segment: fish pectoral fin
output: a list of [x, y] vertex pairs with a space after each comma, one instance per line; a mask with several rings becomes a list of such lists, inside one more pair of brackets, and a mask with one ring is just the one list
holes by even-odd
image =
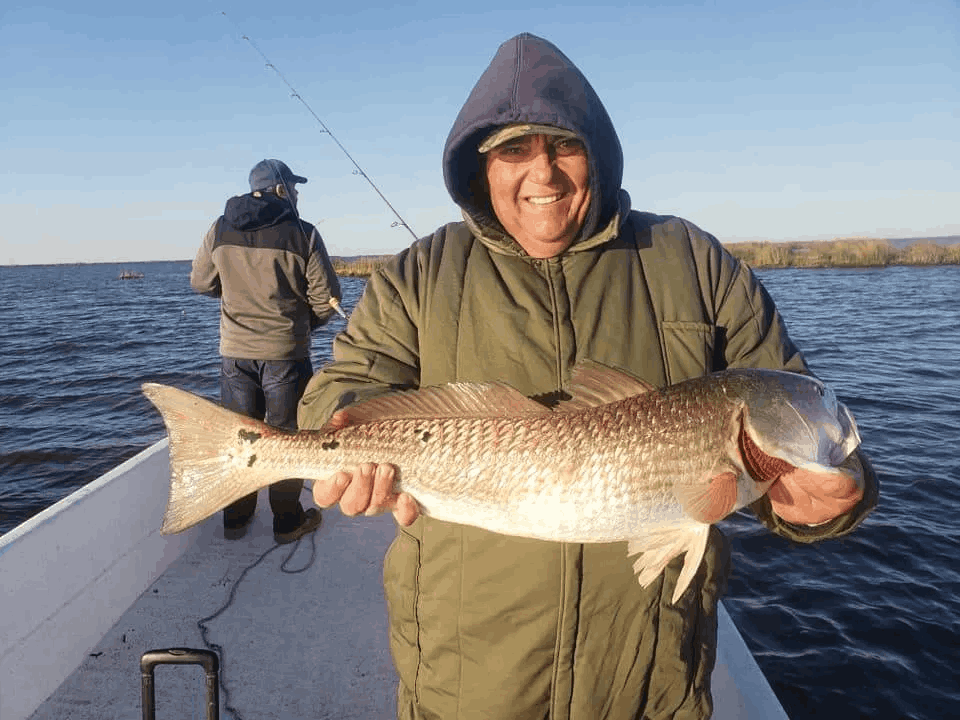
[[680, 555], [685, 554], [684, 562], [675, 587], [671, 602], [675, 604], [690, 584], [704, 556], [710, 528], [709, 524], [691, 523], [680, 526], [675, 526], [654, 530], [641, 537], [630, 540], [628, 544], [628, 558], [639, 553], [640, 557], [634, 562], [633, 567], [641, 586], [646, 587], [662, 573], [671, 560]]
[[735, 510], [738, 497], [738, 484], [739, 472], [729, 468], [718, 468], [705, 481], [690, 485], [679, 485], [674, 487], [674, 493], [687, 515], [698, 522], [712, 524], [724, 518]]

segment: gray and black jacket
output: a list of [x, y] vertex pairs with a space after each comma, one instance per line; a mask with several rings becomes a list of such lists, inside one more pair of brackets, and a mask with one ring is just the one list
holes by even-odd
[[297, 359], [309, 357], [311, 329], [326, 322], [333, 311], [329, 303], [331, 297], [341, 298], [340, 285], [320, 236], [313, 225], [300, 219], [289, 201], [264, 192], [259, 198], [250, 193], [227, 200], [224, 213], [209, 229], [193, 263], [190, 281], [195, 291], [221, 300], [220, 352], [223, 357], [265, 360]]

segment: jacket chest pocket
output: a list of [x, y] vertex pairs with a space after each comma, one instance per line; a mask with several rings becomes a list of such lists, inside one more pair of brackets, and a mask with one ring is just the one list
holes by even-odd
[[716, 359], [718, 328], [708, 323], [689, 321], [661, 321], [659, 325], [664, 361], [668, 382], [672, 384], [708, 373], [722, 368], [716, 367]]

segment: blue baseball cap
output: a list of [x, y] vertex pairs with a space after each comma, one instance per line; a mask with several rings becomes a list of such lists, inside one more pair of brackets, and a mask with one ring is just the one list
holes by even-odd
[[307, 178], [293, 174], [289, 167], [281, 161], [274, 159], [264, 159], [255, 165], [249, 174], [249, 182], [251, 191], [265, 190], [273, 188], [277, 185], [290, 185], [298, 183], [307, 183]]

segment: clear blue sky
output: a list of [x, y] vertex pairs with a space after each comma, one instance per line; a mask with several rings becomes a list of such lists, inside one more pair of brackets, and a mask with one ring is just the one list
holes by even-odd
[[333, 255], [396, 253], [412, 241], [335, 144], [241, 35], [246, 33], [297, 90], [420, 236], [460, 216], [443, 186], [440, 161], [443, 142], [463, 101], [502, 40], [526, 30], [550, 39], [586, 73], [612, 116], [625, 151], [625, 185], [637, 209], [683, 216], [726, 241], [812, 239], [857, 235], [884, 237], [960, 234], [960, 6], [956, 0], [582, 3], [456, 3], [282, 2], [7, 2], [0, 11], [0, 264], [190, 259], [227, 197], [247, 191], [247, 173], [263, 157], [278, 157], [311, 181], [301, 188], [301, 215], [317, 225]]

